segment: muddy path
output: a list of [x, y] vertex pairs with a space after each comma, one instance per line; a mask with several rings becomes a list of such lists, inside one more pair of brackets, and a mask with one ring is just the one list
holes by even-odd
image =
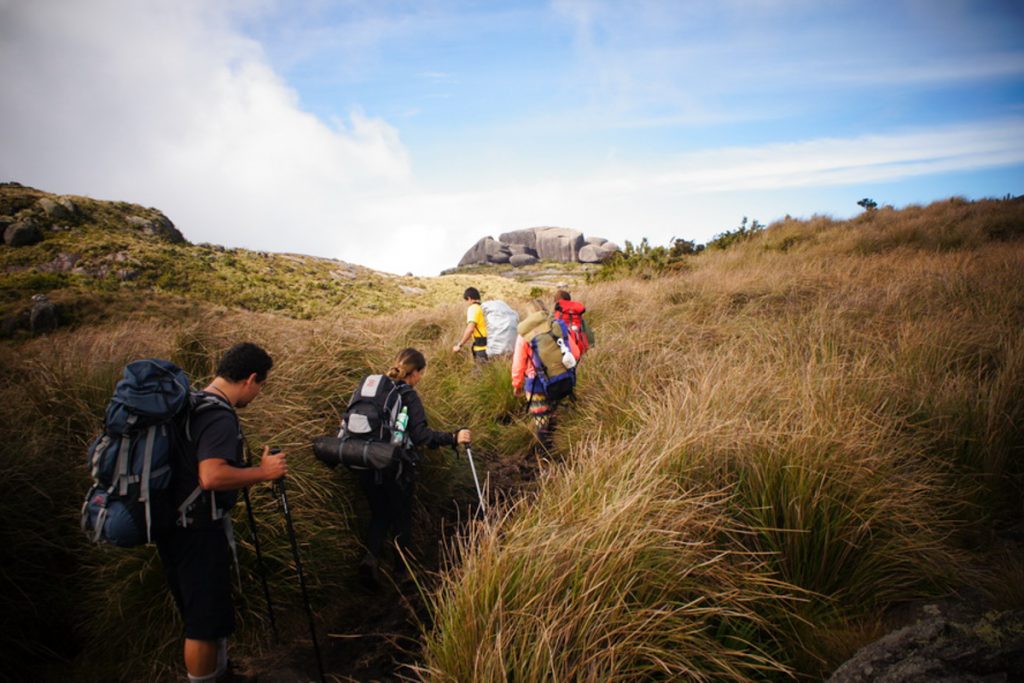
[[[429, 627], [430, 612], [427, 601], [436, 584], [446, 551], [445, 544], [462, 533], [478, 508], [476, 490], [471, 486], [456, 491], [456, 497], [438, 509], [418, 512], [429, 516], [428, 524], [436, 537], [413, 568], [413, 576], [394, 571], [394, 558], [382, 562], [381, 581], [375, 586], [360, 584], [347, 599], [345, 610], [332, 610], [327, 606], [312, 605], [326, 682], [392, 682], [418, 680], [416, 667], [419, 661], [423, 634]], [[290, 628], [290, 632], [303, 633], [303, 638], [271, 648], [266, 655], [238, 660], [238, 671], [257, 677], [261, 683], [293, 683], [319, 680], [313, 646], [306, 627], [304, 631]], [[534, 452], [501, 460], [474, 448], [475, 461], [481, 480], [485, 479], [489, 504], [497, 504], [529, 494], [534, 488], [538, 476], [549, 464]]]

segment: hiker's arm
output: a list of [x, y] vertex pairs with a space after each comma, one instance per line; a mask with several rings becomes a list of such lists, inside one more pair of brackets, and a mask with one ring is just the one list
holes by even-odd
[[436, 448], [440, 446], [450, 446], [455, 444], [456, 438], [452, 433], [436, 431], [429, 428], [425, 411], [419, 397], [412, 392], [408, 392], [404, 397], [409, 413], [408, 431], [411, 442], [416, 446], [425, 446], [429, 448]]
[[474, 322], [468, 322], [460, 341], [453, 347], [453, 351], [458, 352], [471, 339], [476, 326]]
[[240, 468], [229, 464], [227, 460], [219, 458], [208, 458], [199, 462], [199, 476], [200, 484], [204, 490], [222, 491], [233, 490], [258, 483], [276, 480], [286, 475], [287, 471], [286, 453], [269, 454], [269, 449], [265, 447], [263, 456], [258, 467]]

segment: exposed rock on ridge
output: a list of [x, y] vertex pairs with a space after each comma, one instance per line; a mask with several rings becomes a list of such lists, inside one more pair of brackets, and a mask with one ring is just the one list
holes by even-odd
[[502, 233], [497, 240], [490, 236], [482, 238], [465, 253], [458, 265], [463, 266], [479, 264], [510, 264], [516, 267], [535, 264], [538, 260], [565, 262], [597, 263], [605, 260], [619, 250], [618, 246], [604, 238], [596, 237], [585, 238], [580, 231], [555, 227], [536, 227], [532, 228]]
[[981, 614], [966, 612], [938, 604], [924, 606], [922, 616], [913, 624], [893, 632], [860, 650], [828, 679], [828, 683], [930, 683], [934, 682], [981, 683], [1024, 680], [1024, 611], [989, 611]]

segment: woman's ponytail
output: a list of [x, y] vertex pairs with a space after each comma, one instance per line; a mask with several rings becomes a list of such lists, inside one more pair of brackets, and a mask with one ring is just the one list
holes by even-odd
[[423, 354], [415, 348], [409, 347], [399, 351], [393, 364], [387, 372], [387, 376], [391, 379], [397, 381], [405, 380], [412, 372], [421, 371], [426, 368], [426, 360]]

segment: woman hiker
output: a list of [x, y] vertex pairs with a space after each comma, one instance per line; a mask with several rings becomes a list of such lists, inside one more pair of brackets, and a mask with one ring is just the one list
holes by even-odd
[[417, 447], [436, 448], [442, 446], [454, 446], [472, 443], [470, 429], [460, 429], [454, 432], [436, 431], [429, 428], [423, 404], [415, 388], [423, 377], [427, 363], [423, 353], [413, 348], [406, 348], [400, 351], [386, 374], [396, 384], [404, 408], [408, 409], [408, 421], [406, 429], [411, 446], [405, 453], [401, 465], [392, 472], [366, 470], [359, 473], [361, 486], [370, 506], [371, 518], [366, 541], [367, 552], [359, 566], [360, 575], [366, 583], [373, 585], [379, 582], [379, 563], [389, 530], [396, 533], [396, 544], [402, 556], [395, 558], [393, 566], [396, 573], [401, 574], [406, 570], [404, 557], [409, 554], [413, 498], [416, 481], [416, 470], [419, 459]]

